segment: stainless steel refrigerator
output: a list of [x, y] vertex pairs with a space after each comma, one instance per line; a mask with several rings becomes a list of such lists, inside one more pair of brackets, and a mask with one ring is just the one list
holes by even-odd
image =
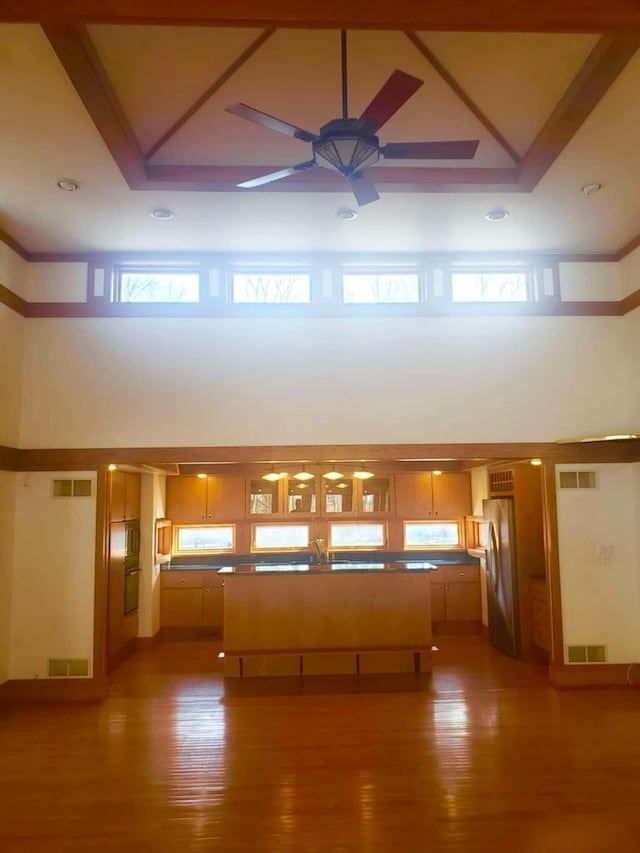
[[505, 653], [517, 658], [520, 653], [520, 630], [518, 614], [518, 582], [513, 499], [509, 498], [483, 500], [483, 517], [488, 523], [486, 547], [488, 624], [489, 637], [492, 644]]

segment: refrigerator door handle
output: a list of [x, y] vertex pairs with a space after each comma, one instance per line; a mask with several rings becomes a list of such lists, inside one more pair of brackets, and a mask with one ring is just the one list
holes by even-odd
[[492, 554], [492, 558], [490, 561], [490, 572], [494, 590], [497, 594], [499, 583], [499, 578], [498, 563], [499, 553], [497, 539], [495, 533], [495, 527], [492, 521], [489, 526], [490, 547]]

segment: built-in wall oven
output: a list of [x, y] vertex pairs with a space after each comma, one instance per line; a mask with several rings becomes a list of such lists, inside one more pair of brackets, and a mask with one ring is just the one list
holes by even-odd
[[127, 615], [138, 610], [139, 602], [139, 581], [140, 571], [137, 567], [133, 569], [125, 571], [124, 582], [124, 614]]

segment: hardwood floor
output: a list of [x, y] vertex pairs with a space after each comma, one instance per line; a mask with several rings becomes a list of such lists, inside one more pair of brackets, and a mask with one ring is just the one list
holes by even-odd
[[0, 849], [4, 852], [68, 853], [100, 851], [224, 851], [250, 853], [380, 853], [513, 851], [523, 853], [599, 853], [640, 849], [640, 694], [633, 690], [557, 691], [548, 686], [544, 668], [506, 659], [478, 637], [438, 637], [438, 662], [431, 689], [425, 693], [297, 695], [224, 699], [217, 648], [207, 643], [175, 643], [136, 653], [113, 674], [110, 696], [101, 706], [24, 707], [3, 711], [0, 720]]

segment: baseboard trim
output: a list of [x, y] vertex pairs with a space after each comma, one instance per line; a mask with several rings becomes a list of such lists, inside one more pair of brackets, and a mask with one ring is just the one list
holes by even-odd
[[136, 650], [142, 651], [154, 649], [161, 641], [161, 635], [160, 630], [150, 637], [138, 637], [136, 640]]
[[101, 678], [45, 678], [41, 679], [11, 679], [0, 685], [0, 704], [29, 704], [99, 702], [105, 699], [108, 694], [108, 680]]
[[630, 664], [595, 664], [553, 665], [549, 666], [549, 676], [552, 685], [562, 688], [569, 688], [640, 687], [640, 663]]

